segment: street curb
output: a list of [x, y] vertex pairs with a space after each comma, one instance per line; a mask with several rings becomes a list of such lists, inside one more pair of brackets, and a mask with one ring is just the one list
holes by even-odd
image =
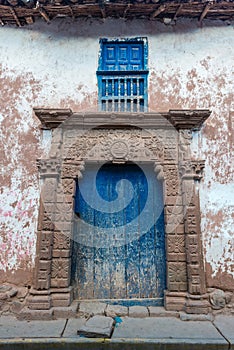
[[218, 343], [217, 341], [210, 339], [200, 341], [196, 339], [185, 339], [112, 339], [94, 338], [96, 339], [84, 338], [28, 338], [26, 339], [18, 338], [12, 339], [0, 339], [0, 350], [57, 350], [55, 349], [63, 350], [104, 350], [108, 349], [115, 350], [228, 350], [230, 344], [222, 342]]

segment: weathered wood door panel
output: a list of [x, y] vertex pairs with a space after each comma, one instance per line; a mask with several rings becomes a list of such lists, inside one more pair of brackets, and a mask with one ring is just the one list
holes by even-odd
[[92, 165], [87, 166], [83, 177], [77, 184], [75, 203], [76, 218], [74, 228], [74, 239], [72, 259], [72, 277], [76, 288], [76, 296], [81, 299], [115, 299], [138, 298], [161, 298], [165, 287], [165, 253], [163, 207], [162, 200], [162, 185], [156, 178], [154, 171], [149, 166], [141, 168], [134, 164], [115, 165], [111, 164], [104, 164], [97, 173]]

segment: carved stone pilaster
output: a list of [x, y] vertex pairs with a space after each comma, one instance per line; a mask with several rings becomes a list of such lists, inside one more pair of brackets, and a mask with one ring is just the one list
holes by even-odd
[[61, 155], [62, 150], [61, 149], [63, 141], [63, 129], [61, 128], [57, 128], [53, 130], [52, 131], [52, 142], [49, 154], [50, 158], [60, 158], [62, 154]]
[[192, 134], [191, 130], [180, 130], [179, 133], [179, 159], [180, 161], [184, 161], [191, 160], [191, 153], [190, 146], [192, 139]]
[[165, 197], [164, 199], [165, 205], [182, 205], [182, 201], [181, 182], [177, 164], [169, 164], [171, 165], [166, 164], [163, 168], [164, 172], [164, 189]]
[[187, 259], [188, 279], [189, 287], [188, 291], [192, 294], [204, 294], [206, 290], [205, 287], [205, 280], [203, 262], [202, 248], [201, 243], [200, 220], [198, 198], [195, 198], [195, 207], [189, 207], [185, 208], [186, 212], [185, 213], [185, 231], [186, 245]]
[[[38, 228], [37, 251], [36, 261], [34, 273], [34, 288], [40, 290], [46, 290], [50, 288], [51, 268], [53, 237], [54, 224], [53, 221], [53, 215], [54, 203], [47, 202], [47, 203], [43, 201], [42, 195], [40, 201], [39, 215]], [[48, 200], [52, 198], [47, 197]]]
[[62, 178], [64, 179], [60, 179], [56, 189], [56, 195], [57, 203], [64, 203], [62, 202], [69, 203], [73, 203], [73, 197], [75, 194], [75, 179], [71, 178]]
[[[53, 241], [54, 223], [55, 213], [56, 191], [60, 169], [60, 161], [56, 159], [40, 159], [37, 163], [39, 168], [40, 176], [43, 181], [41, 192], [38, 226], [37, 252], [34, 276], [34, 288], [38, 290], [49, 290], [51, 283], [51, 272], [53, 253]], [[35, 309], [41, 305], [33, 296], [30, 300], [30, 304]], [[51, 305], [48, 301], [45, 305]]]
[[35, 281], [34, 285], [36, 289], [41, 290], [46, 290], [50, 288], [51, 270], [51, 259], [45, 260], [47, 259], [41, 259], [38, 257], [37, 256], [36, 263], [36, 274]]
[[65, 258], [61, 257], [63, 258], [53, 258], [52, 264], [51, 279], [51, 287], [61, 288], [68, 287], [69, 287], [70, 283], [70, 275], [71, 263], [71, 259], [69, 258]]
[[180, 170], [182, 177], [183, 207], [184, 206], [185, 236], [187, 260], [188, 286], [188, 295], [186, 305], [186, 311], [190, 313], [196, 312], [207, 313], [208, 308], [206, 299], [205, 301], [204, 295], [206, 291], [205, 284], [205, 276], [204, 272], [202, 248], [201, 242], [200, 217], [199, 194], [195, 187], [195, 181], [202, 179], [202, 172], [205, 162], [199, 160], [197, 161], [188, 161], [180, 163]]

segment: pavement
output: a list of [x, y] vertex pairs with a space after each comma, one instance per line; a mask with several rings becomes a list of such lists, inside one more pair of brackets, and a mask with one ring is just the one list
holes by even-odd
[[[142, 318], [122, 317], [118, 319], [113, 332], [111, 338], [88, 338], [77, 335], [77, 330], [83, 327], [87, 321], [83, 318], [60, 319], [48, 321], [22, 321], [10, 316], [0, 316], [0, 350], [22, 350], [45, 350], [81, 349], [100, 350], [110, 349], [113, 350], [154, 350], [198, 350], [202, 349], [207, 350], [227, 350], [234, 349], [234, 317], [230, 316], [218, 315], [212, 320], [195, 321], [185, 317], [178, 318], [174, 317], [150, 317]], [[99, 319], [99, 327], [101, 327], [101, 322]]]

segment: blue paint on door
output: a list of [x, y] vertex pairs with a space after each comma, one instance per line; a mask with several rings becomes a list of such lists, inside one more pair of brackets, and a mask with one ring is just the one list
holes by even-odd
[[72, 259], [72, 276], [76, 291], [76, 296], [80, 299], [120, 299], [143, 298], [157, 298], [161, 300], [166, 285], [165, 270], [165, 240], [162, 183], [157, 180], [153, 169], [149, 166], [140, 167], [135, 164], [105, 164], [98, 170], [97, 175], [94, 165], [87, 166], [83, 177], [77, 184], [77, 189], [75, 199], [75, 207], [76, 219], [74, 227], [74, 241]]

